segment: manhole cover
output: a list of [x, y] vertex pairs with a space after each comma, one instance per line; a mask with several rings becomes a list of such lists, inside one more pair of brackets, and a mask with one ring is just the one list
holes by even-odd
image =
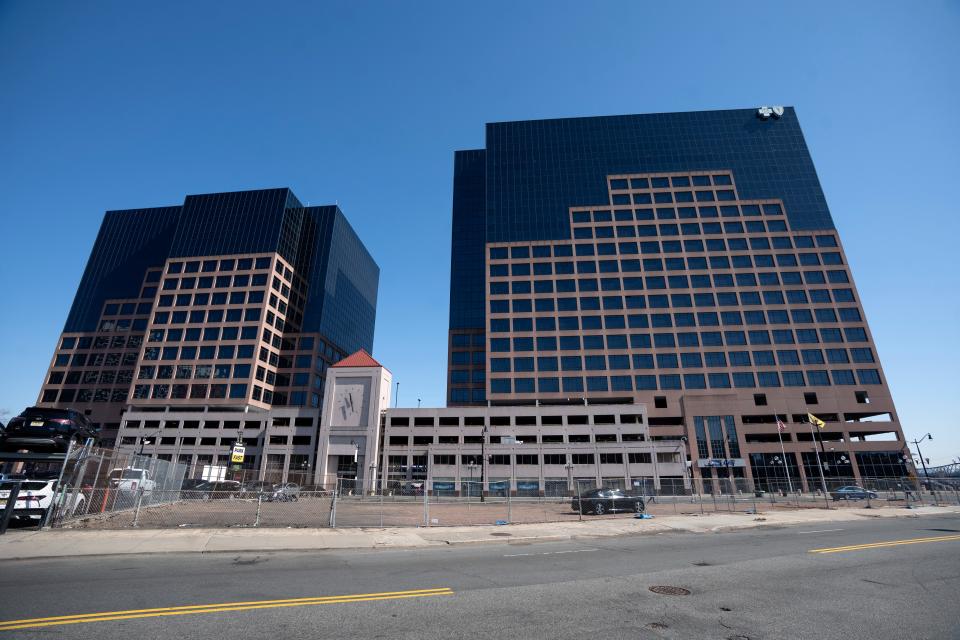
[[503, 532], [494, 532], [489, 534], [492, 536], [505, 537], [513, 535], [511, 533]]
[[652, 586], [648, 588], [652, 592], [663, 595], [672, 595], [683, 596], [690, 595], [690, 590], [681, 587], [671, 586]]

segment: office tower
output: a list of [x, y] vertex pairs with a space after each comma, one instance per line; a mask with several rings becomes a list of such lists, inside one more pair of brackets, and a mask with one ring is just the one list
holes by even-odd
[[372, 350], [379, 269], [337, 206], [305, 207], [288, 188], [187, 196], [181, 206], [115, 211], [106, 213], [37, 401], [41, 406], [82, 408], [102, 430], [101, 444], [112, 445], [124, 411], [199, 407], [221, 410], [265, 410], [275, 407], [320, 407], [326, 366], [357, 350]]
[[[820, 484], [815, 442], [828, 479], [906, 476], [903, 434], [851, 272], [793, 107], [488, 123], [485, 148], [455, 153], [448, 377], [448, 402], [450, 406], [641, 402], [647, 405], [652, 439], [688, 439], [693, 475], [709, 481], [752, 477], [761, 482], [787, 478]], [[813, 437], [806, 421], [808, 412], [827, 422]], [[777, 420], [783, 421], [784, 456], [779, 443]]]

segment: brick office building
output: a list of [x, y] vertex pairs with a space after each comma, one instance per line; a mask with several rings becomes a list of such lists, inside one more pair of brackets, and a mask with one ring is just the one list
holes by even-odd
[[[907, 475], [902, 430], [850, 269], [793, 108], [735, 110], [567, 119], [487, 124], [486, 148], [455, 153], [448, 379], [448, 402], [451, 406], [631, 402], [646, 403], [652, 439], [687, 438], [694, 477], [709, 479], [746, 477], [763, 482], [790, 477], [812, 487], [819, 473], [806, 413], [825, 419], [822, 454], [828, 479]], [[783, 461], [776, 426], [777, 416], [786, 423]]]
[[[358, 349], [372, 350], [379, 269], [337, 206], [305, 207], [288, 188], [187, 196], [181, 206], [107, 212], [37, 400], [40, 406], [81, 408], [101, 430], [103, 445], [133, 445], [144, 435], [143, 422], [157, 423], [146, 435], [185, 462], [227, 457], [229, 446], [215, 437], [214, 447], [199, 444], [205, 435], [191, 429], [197, 412], [218, 412], [211, 424], [248, 424], [244, 437], [274, 444], [283, 465], [291, 465], [290, 455], [316, 448], [316, 431], [327, 367]], [[308, 426], [293, 433], [267, 434], [269, 422], [240, 414], [288, 406], [289, 427]], [[127, 435], [117, 434], [125, 411], [140, 416]], [[163, 419], [149, 420], [151, 412], [163, 413]]]

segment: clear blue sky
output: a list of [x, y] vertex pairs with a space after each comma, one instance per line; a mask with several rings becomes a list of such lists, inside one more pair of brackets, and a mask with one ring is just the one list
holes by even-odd
[[15, 413], [34, 401], [105, 209], [181, 204], [184, 194], [288, 186], [310, 204], [338, 202], [382, 268], [375, 352], [400, 382], [400, 404], [444, 404], [452, 163], [454, 149], [483, 147], [483, 124], [488, 121], [795, 104], [833, 215], [839, 226], [908, 438], [934, 433], [923, 453], [941, 464], [960, 455], [958, 313], [958, 223], [960, 8], [957, 2], [889, 3], [682, 2], [381, 2], [40, 2], [0, 1], [0, 203], [4, 250], [0, 268], [0, 409]]

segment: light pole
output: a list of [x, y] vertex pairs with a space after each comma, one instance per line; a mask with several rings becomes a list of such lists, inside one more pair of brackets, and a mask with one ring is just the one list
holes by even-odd
[[138, 456], [143, 456], [144, 452], [144, 444], [152, 444], [151, 439], [145, 436], [141, 436], [140, 438]]
[[[688, 440], [686, 436], [681, 436], [680, 439], [681, 444], [678, 447], [678, 453], [680, 453], [684, 484], [687, 485], [687, 458], [686, 449]], [[691, 488], [691, 494], [692, 492], [692, 486]]]
[[926, 439], [932, 440], [932, 435], [929, 433], [920, 438], [912, 441], [917, 450], [923, 470], [924, 470], [924, 474], [929, 482], [929, 476], [925, 461], [920, 450], [919, 443], [924, 441]]
[[485, 502], [484, 490], [485, 486], [485, 469], [486, 465], [485, 450], [485, 442], [488, 431], [487, 426], [484, 425], [481, 432], [481, 463], [480, 486], [480, 502]]
[[470, 474], [470, 480], [467, 491], [467, 497], [468, 503], [473, 491], [473, 485], [474, 471], [477, 466], [475, 462], [470, 462], [467, 466], [469, 470]]
[[571, 493], [571, 497], [573, 494], [573, 487], [572, 474], [573, 464], [569, 462], [566, 463], [564, 468], [566, 469], [568, 477], [568, 488]]

